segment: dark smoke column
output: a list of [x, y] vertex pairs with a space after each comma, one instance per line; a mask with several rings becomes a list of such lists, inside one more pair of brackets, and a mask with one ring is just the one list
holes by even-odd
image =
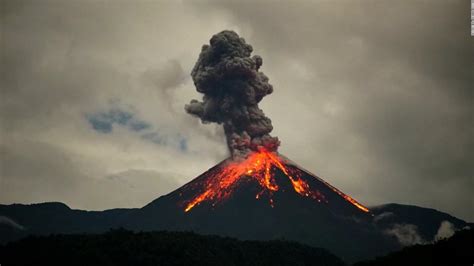
[[184, 107], [187, 112], [200, 118], [203, 123], [215, 122], [223, 125], [229, 149], [233, 158], [243, 158], [253, 151], [257, 151], [262, 148], [271, 151], [276, 151], [280, 143], [277, 137], [273, 137], [269, 135], [273, 128], [270, 120], [257, 105], [267, 95], [273, 92], [273, 88], [268, 82], [268, 77], [258, 71], [262, 63], [262, 57], [255, 55], [250, 57], [253, 50], [252, 46], [248, 44], [234, 32], [225, 30], [215, 35], [210, 39], [210, 45], [203, 45], [201, 52], [191, 74], [197, 91], [204, 94], [202, 102], [193, 100]]

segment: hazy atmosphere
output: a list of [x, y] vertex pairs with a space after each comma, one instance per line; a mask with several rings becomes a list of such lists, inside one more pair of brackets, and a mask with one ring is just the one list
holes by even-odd
[[192, 99], [200, 99], [190, 75], [202, 47], [215, 34], [225, 29], [234, 30], [254, 47], [254, 53], [264, 58], [261, 70], [268, 76], [275, 91], [263, 99], [260, 106], [273, 123], [272, 134], [282, 141], [278, 151], [367, 206], [393, 202], [434, 208], [474, 222], [474, 89], [474, 37], [470, 36], [470, 1], [363, 1], [1, 1], [0, 72], [1, 76], [0, 203], [32, 203], [50, 201], [64, 202], [72, 208], [94, 210], [123, 207], [139, 207], [177, 188], [229, 156], [223, 128], [214, 124], [204, 124], [184, 111], [184, 106]]

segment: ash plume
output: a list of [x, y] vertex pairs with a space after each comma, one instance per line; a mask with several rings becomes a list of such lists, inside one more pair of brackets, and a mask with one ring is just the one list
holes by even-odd
[[268, 77], [259, 70], [263, 62], [261, 57], [257, 55], [250, 57], [253, 50], [252, 46], [248, 44], [235, 32], [226, 30], [214, 35], [210, 41], [210, 45], [203, 45], [198, 59], [191, 73], [197, 91], [204, 94], [201, 102], [194, 99], [184, 107], [187, 112], [200, 118], [203, 123], [215, 122], [223, 125], [229, 150], [233, 159], [244, 158], [251, 152], [263, 148], [270, 151], [276, 151], [280, 143], [277, 137], [273, 137], [269, 135], [273, 128], [270, 120], [257, 105], [267, 95], [273, 92], [273, 87], [268, 82]]

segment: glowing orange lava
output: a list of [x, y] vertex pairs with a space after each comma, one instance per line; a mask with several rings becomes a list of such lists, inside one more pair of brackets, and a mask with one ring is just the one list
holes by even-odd
[[[224, 167], [210, 173], [211, 176], [204, 181], [203, 188], [203, 192], [186, 203], [185, 212], [189, 211], [194, 207], [204, 201], [213, 201], [214, 203], [224, 200], [229, 197], [239, 181], [248, 178], [255, 179], [263, 189], [255, 196], [258, 200], [264, 193], [268, 195], [271, 207], [274, 207], [274, 203], [271, 197], [273, 193], [279, 190], [279, 187], [275, 180], [272, 168], [274, 167], [282, 171], [289, 179], [295, 192], [302, 196], [311, 198], [320, 202], [327, 202], [324, 196], [319, 191], [310, 189], [309, 184], [300, 178], [299, 173], [290, 171], [285, 165], [284, 160], [275, 153], [263, 150], [251, 154], [242, 162], [228, 161]], [[328, 187], [341, 196], [346, 200], [364, 212], [368, 212], [368, 209], [353, 199], [322, 180], [318, 178], [321, 181], [325, 183]]]

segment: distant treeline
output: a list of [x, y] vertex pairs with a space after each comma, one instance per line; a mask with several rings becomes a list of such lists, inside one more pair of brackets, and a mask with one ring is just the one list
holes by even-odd
[[318, 265], [322, 266], [345, 265], [341, 260], [327, 251], [292, 242], [276, 240], [272, 241], [242, 241], [231, 238], [212, 236], [203, 236], [188, 232], [142, 232], [136, 233], [122, 229], [118, 229], [101, 234], [52, 235], [39, 237], [33, 236], [0, 247], [0, 262], [1, 266], [16, 265], [62, 265], [94, 265], [107, 266], [130, 265], [134, 266], [145, 265], [270, 265]]

